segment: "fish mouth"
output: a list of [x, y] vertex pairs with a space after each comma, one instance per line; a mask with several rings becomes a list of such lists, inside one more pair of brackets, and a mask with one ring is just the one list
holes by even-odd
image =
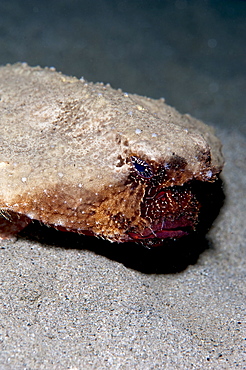
[[201, 204], [196, 197], [196, 193], [190, 184], [183, 186], [176, 186], [164, 188], [160, 186], [154, 187], [150, 187], [146, 192], [141, 204], [141, 215], [143, 222], [128, 230], [127, 234], [131, 241], [140, 242], [148, 245], [148, 240], [153, 246], [161, 244], [166, 239], [177, 239], [190, 234], [195, 231], [198, 222]]
[[175, 228], [171, 229], [164, 229], [153, 232], [152, 230], [148, 229], [145, 230], [146, 234], [145, 235], [131, 232], [128, 233], [129, 237], [134, 241], [139, 240], [143, 240], [155, 238], [163, 239], [168, 238], [178, 238], [187, 235], [189, 235], [191, 231], [189, 228]]
[[151, 239], [162, 239], [161, 243], [165, 239], [169, 238], [174, 239], [189, 235], [194, 231], [195, 227], [194, 223], [188, 221], [183, 219], [178, 220], [171, 222], [164, 222], [148, 227], [144, 228], [141, 232], [135, 230], [128, 232], [128, 236], [134, 241], [145, 241]]
[[176, 186], [164, 188], [160, 186], [154, 187], [150, 187], [146, 192], [141, 204], [141, 217], [142, 221], [127, 230], [128, 241], [140, 243], [148, 248], [158, 246], [162, 246], [166, 241], [186, 238], [192, 235], [204, 235], [208, 231], [219, 212], [225, 198], [221, 178], [215, 182], [209, 183], [194, 182], [181, 186]]

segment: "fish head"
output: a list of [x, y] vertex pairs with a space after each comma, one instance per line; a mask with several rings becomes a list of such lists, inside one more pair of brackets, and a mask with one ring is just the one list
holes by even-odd
[[131, 169], [129, 179], [134, 188], [142, 187], [144, 193], [139, 201], [139, 214], [138, 223], [134, 222], [126, 231], [128, 241], [140, 242], [146, 246], [161, 246], [166, 239], [177, 239], [194, 233], [199, 225], [201, 212], [204, 207], [208, 207], [208, 203], [211, 199], [211, 195], [214, 179], [210, 183], [206, 181], [202, 182], [194, 179], [190, 180], [191, 174], [186, 171], [186, 163], [184, 159], [175, 156], [167, 162], [158, 163], [145, 160], [136, 156], [131, 156]]

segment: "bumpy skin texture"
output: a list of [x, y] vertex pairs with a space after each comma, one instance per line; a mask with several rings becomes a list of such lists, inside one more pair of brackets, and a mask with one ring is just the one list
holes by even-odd
[[162, 101], [125, 93], [100, 83], [94, 84], [58, 73], [53, 69], [33, 67], [21, 63], [0, 68], [0, 237], [6, 238], [16, 233], [34, 219], [62, 230], [74, 231], [82, 234], [99, 236], [116, 242], [135, 241], [142, 240], [147, 243], [152, 239], [161, 241], [166, 238], [178, 238], [196, 229], [202, 205], [197, 198], [194, 183], [215, 181], [223, 166], [220, 143], [214, 134], [213, 129], [188, 115], [182, 115]]

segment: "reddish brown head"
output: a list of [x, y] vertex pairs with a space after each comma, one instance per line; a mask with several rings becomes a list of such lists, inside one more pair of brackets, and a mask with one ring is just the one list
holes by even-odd
[[189, 234], [196, 230], [198, 224], [202, 202], [200, 194], [201, 190], [198, 182], [194, 180], [184, 184], [174, 185], [173, 181], [180, 183], [179, 179], [185, 171], [186, 163], [182, 158], [174, 157], [171, 163], [154, 166], [135, 156], [131, 157], [132, 166], [131, 181], [134, 183], [142, 182], [145, 187], [145, 192], [141, 204], [141, 216], [146, 222], [141, 225], [130, 227], [127, 233], [132, 241], [138, 241], [148, 246], [157, 246], [162, 244], [164, 239], [169, 238], [175, 239]]

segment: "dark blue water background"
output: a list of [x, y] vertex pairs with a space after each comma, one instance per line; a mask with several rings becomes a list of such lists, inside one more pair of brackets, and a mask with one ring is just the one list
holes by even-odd
[[182, 112], [187, 112], [207, 122], [223, 127], [238, 128], [245, 133], [246, 103], [246, 2], [238, 0], [209, 1], [205, 0], [148, 0], [141, 1], [127, 0], [100, 0], [96, 1], [62, 0], [4, 1], [0, 0], [0, 65], [24, 60], [31, 65], [53, 66], [65, 73], [84, 77], [89, 80], [108, 82], [115, 88], [121, 87], [123, 91], [132, 92], [156, 98], [165, 97], [167, 102]]

